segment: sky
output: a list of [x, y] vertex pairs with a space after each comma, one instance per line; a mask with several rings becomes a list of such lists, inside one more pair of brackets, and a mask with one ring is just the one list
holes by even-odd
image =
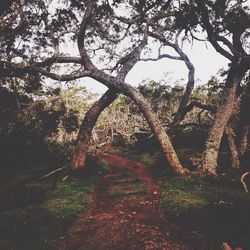
[[[171, 78], [169, 84], [173, 84], [181, 79], [182, 84], [186, 84], [188, 73], [188, 69], [183, 61], [178, 61], [170, 59], [163, 59], [156, 62], [138, 62], [134, 67], [129, 73], [126, 78], [126, 82], [130, 84], [135, 87], [145, 80], [153, 80], [158, 81]], [[193, 45], [189, 44], [185, 44], [183, 50], [187, 55], [193, 64], [195, 68], [195, 81], [196, 86], [200, 84], [204, 84], [221, 69], [223, 68], [227, 69], [229, 61], [223, 56], [217, 52], [215, 50], [210, 44], [209, 42], [206, 43], [198, 41], [194, 41]], [[100, 94], [104, 93], [107, 89], [104, 85], [90, 78], [85, 78], [80, 80], [80, 85], [85, 86], [89, 90], [94, 93], [98, 93]], [[69, 48], [62, 48], [64, 52], [69, 52], [69, 54], [78, 55], [78, 51], [76, 47], [73, 49], [71, 45]], [[250, 6], [250, 0], [245, 0], [245, 6]], [[57, 0], [54, 0], [54, 4], [50, 5], [54, 7], [58, 5]]]
[[[137, 86], [144, 80], [152, 80], [159, 81], [165, 78], [170, 79], [170, 83], [174, 84], [177, 80], [184, 79], [181, 83], [185, 84], [187, 79], [188, 74], [188, 70], [184, 62], [170, 59], [161, 59], [160, 61], [154, 62], [138, 62], [134, 67], [129, 73], [126, 78], [126, 82], [133, 86]], [[205, 44], [201, 42], [195, 42], [193, 46], [186, 46], [182, 49], [188, 56], [195, 68], [195, 75], [196, 85], [205, 83], [222, 68], [227, 68], [229, 61], [224, 57], [217, 52], [215, 50], [209, 43]], [[89, 90], [92, 92], [104, 93], [107, 89], [105, 86], [94, 80], [89, 78], [84, 78], [86, 79], [81, 80], [81, 85], [85, 86]]]

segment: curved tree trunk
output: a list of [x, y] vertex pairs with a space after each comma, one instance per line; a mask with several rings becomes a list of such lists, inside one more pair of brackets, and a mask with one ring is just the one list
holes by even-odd
[[138, 106], [146, 119], [154, 134], [156, 138], [159, 143], [165, 157], [171, 169], [176, 173], [180, 174], [184, 174], [188, 172], [188, 170], [184, 168], [183, 168], [173, 147], [169, 137], [161, 124], [159, 120], [153, 112], [153, 111], [150, 105], [142, 95], [137, 90], [130, 86], [125, 86], [124, 84], [124, 86], [126, 90], [126, 95], [130, 97]]
[[[166, 132], [158, 119], [154, 114], [150, 105], [138, 91], [132, 87], [128, 85], [124, 84], [120, 89], [136, 103], [142, 112], [147, 121], [154, 133], [158, 141], [170, 167], [174, 172], [180, 174], [184, 174], [188, 172], [188, 170], [182, 167], [180, 163], [176, 153], [168, 136]], [[117, 96], [117, 92], [113, 90], [108, 90], [101, 98], [98, 102], [96, 102], [86, 114], [83, 122], [80, 129], [77, 141], [75, 153], [73, 159], [72, 165], [72, 169], [78, 169], [84, 166], [84, 164], [87, 154], [89, 143], [91, 136], [91, 132], [99, 116], [103, 110], [115, 100]]]
[[174, 120], [172, 125], [173, 127], [179, 125], [180, 123], [184, 118], [186, 114], [186, 108], [188, 104], [190, 95], [191, 94], [194, 87], [195, 80], [194, 79], [195, 69], [193, 65], [185, 54], [184, 53], [185, 57], [183, 56], [185, 58], [185, 62], [189, 70], [188, 79], [185, 92], [182, 98], [177, 111], [174, 117]]
[[89, 147], [89, 143], [91, 138], [91, 134], [94, 127], [98, 118], [103, 110], [108, 106], [117, 98], [118, 94], [117, 92], [111, 89], [109, 89], [87, 112], [81, 125], [78, 136], [76, 144], [75, 151], [73, 158], [72, 164], [71, 168], [75, 170], [84, 167], [85, 162], [87, 155], [87, 151]]
[[[118, 93], [122, 93], [127, 96], [131, 98], [138, 106], [147, 120], [149, 125], [153, 131], [157, 139], [170, 166], [174, 172], [178, 173], [183, 174], [187, 172], [187, 170], [181, 166], [176, 153], [166, 132], [162, 126], [158, 118], [154, 114], [149, 104], [143, 96], [134, 88], [125, 82], [125, 78], [129, 72], [139, 60], [142, 49], [146, 46], [148, 38], [148, 25], [145, 26], [144, 32], [144, 36], [140, 43], [126, 55], [118, 61], [122, 65], [116, 77], [107, 74], [103, 71], [98, 69], [92, 62], [84, 45], [86, 31], [87, 27], [91, 22], [93, 6], [93, 2], [89, 0], [86, 3], [86, 9], [85, 14], [82, 20], [79, 31], [77, 41], [79, 50], [84, 68], [90, 71], [89, 76], [94, 79], [105, 85], [109, 88], [115, 89]], [[81, 148], [86, 147], [86, 146], [82, 145]], [[76, 162], [79, 160], [75, 159], [74, 161]], [[95, 123], [91, 123], [92, 126]], [[100, 115], [101, 110], [99, 110]], [[74, 165], [79, 165], [78, 163]]]
[[231, 163], [231, 167], [234, 169], [239, 168], [239, 157], [238, 150], [236, 146], [234, 135], [234, 132], [231, 126], [229, 125], [228, 124], [225, 130], [225, 134], [227, 135], [227, 139], [230, 152]]
[[217, 175], [217, 164], [219, 149], [221, 141], [222, 136], [226, 126], [230, 118], [234, 108], [236, 99], [236, 92], [237, 88], [245, 73], [245, 70], [239, 67], [236, 63], [232, 63], [229, 72], [224, 89], [222, 95], [222, 101], [220, 105], [217, 109], [213, 125], [208, 135], [205, 145], [205, 149], [203, 155], [202, 168], [205, 173], [212, 175]]

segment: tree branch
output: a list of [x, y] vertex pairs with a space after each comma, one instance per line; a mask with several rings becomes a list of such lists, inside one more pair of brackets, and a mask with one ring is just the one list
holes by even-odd
[[80, 57], [75, 57], [60, 55], [56, 55], [58, 56], [53, 56], [49, 58], [47, 58], [43, 61], [34, 63], [35, 68], [36, 67], [40, 67], [49, 66], [53, 64], [54, 63], [70, 63], [81, 64], [82, 61]]
[[213, 27], [210, 22], [209, 17], [208, 10], [205, 5], [205, 2], [202, 0], [196, 0], [197, 4], [200, 9], [201, 13], [201, 17], [205, 28], [208, 36], [208, 39], [215, 49], [218, 52], [224, 56], [231, 61], [233, 61], [234, 57], [233, 55], [224, 49], [220, 46], [217, 40], [217, 37], [214, 31]]
[[120, 65], [121, 63], [121, 68], [118, 73], [117, 78], [120, 81], [124, 81], [126, 76], [128, 73], [140, 59], [140, 56], [141, 52], [146, 45], [148, 40], [148, 26], [146, 23], [146, 26], [144, 30], [144, 36], [143, 38], [137, 47], [136, 47], [129, 53], [120, 59], [117, 63], [115, 67], [117, 67], [119, 63]]
[[86, 8], [84, 16], [80, 25], [77, 41], [79, 51], [82, 61], [83, 66], [87, 69], [94, 69], [96, 68], [92, 62], [88, 54], [84, 44], [85, 40], [85, 36], [87, 28], [87, 27], [90, 23], [92, 18], [93, 4], [94, 3], [90, 0], [86, 0]]

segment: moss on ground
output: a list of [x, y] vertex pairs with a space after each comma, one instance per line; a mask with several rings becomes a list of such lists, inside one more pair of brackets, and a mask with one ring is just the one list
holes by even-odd
[[11, 177], [5, 178], [4, 184], [0, 187], [0, 196], [1, 204], [6, 201], [9, 202], [8, 206], [0, 206], [0, 249], [36, 250], [45, 249], [47, 250], [58, 249], [58, 245], [65, 235], [70, 226], [71, 227], [78, 215], [82, 214], [92, 202], [92, 191], [99, 177], [97, 176], [90, 176], [84, 179], [80, 179], [70, 178], [62, 182], [62, 176], [52, 177], [45, 179], [39, 178], [45, 173], [43, 168], [43, 172], [39, 171], [30, 171], [29, 173], [19, 174]]
[[195, 178], [191, 179], [186, 179], [183, 177], [176, 176], [171, 178], [162, 178], [156, 182], [164, 189], [164, 195], [162, 199], [162, 203], [165, 208], [170, 212], [174, 209], [177, 216], [176, 211], [182, 211], [191, 208], [201, 208], [208, 205], [213, 204], [230, 204], [238, 202], [239, 200], [243, 202], [250, 202], [250, 197], [243, 190], [239, 185], [232, 186], [228, 186], [223, 184], [218, 181], [214, 180], [206, 181], [208, 180], [200, 180]]
[[97, 181], [98, 177], [89, 177], [88, 179], [82, 180], [71, 179], [71, 180], [64, 182], [59, 182], [56, 187], [53, 191], [49, 193], [48, 198], [43, 204], [42, 206], [49, 211], [55, 214], [64, 218], [74, 216], [84, 211], [88, 205], [92, 202], [92, 196], [91, 192], [93, 188]]
[[[189, 228], [189, 230], [197, 230], [198, 234], [207, 237], [220, 245], [223, 242], [228, 242], [233, 245], [240, 246], [245, 249], [250, 249], [250, 198], [249, 194], [245, 192], [240, 182], [240, 171], [236, 172], [231, 170], [230, 167], [223, 166], [225, 173], [217, 178], [213, 178], [183, 177], [174, 175], [169, 169], [165, 160], [159, 152], [144, 153], [142, 154], [133, 149], [130, 151], [128, 148], [124, 150], [120, 150], [120, 154], [143, 162], [153, 178], [163, 190], [163, 195], [161, 201], [161, 205], [165, 212], [167, 217], [174, 222]], [[178, 153], [183, 165], [191, 170], [195, 170], [192, 166], [192, 159], [200, 159], [200, 153], [193, 149], [179, 149]]]
[[138, 180], [137, 178], [136, 181], [132, 183], [128, 183], [128, 185], [124, 185], [124, 183], [119, 184], [114, 186], [111, 188], [110, 187], [108, 198], [112, 200], [116, 199], [122, 197], [120, 198], [126, 199], [126, 196], [142, 194], [142, 193], [146, 193], [146, 185]]

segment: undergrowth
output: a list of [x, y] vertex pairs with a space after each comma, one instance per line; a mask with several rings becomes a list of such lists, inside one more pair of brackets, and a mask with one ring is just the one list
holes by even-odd
[[[6, 179], [0, 189], [0, 199], [1, 203], [0, 210], [0, 249], [37, 250], [44, 249], [49, 250], [58, 249], [61, 240], [63, 240], [67, 231], [72, 225], [78, 216], [84, 212], [92, 202], [92, 191], [99, 177], [98, 175], [93, 176], [89, 176], [83, 179], [78, 179], [70, 177], [66, 181], [62, 181], [63, 176], [59, 175], [43, 179], [39, 178], [44, 174], [44, 169], [35, 171], [31, 170], [23, 174], [19, 174]], [[4, 205], [7, 201], [8, 205]]]

